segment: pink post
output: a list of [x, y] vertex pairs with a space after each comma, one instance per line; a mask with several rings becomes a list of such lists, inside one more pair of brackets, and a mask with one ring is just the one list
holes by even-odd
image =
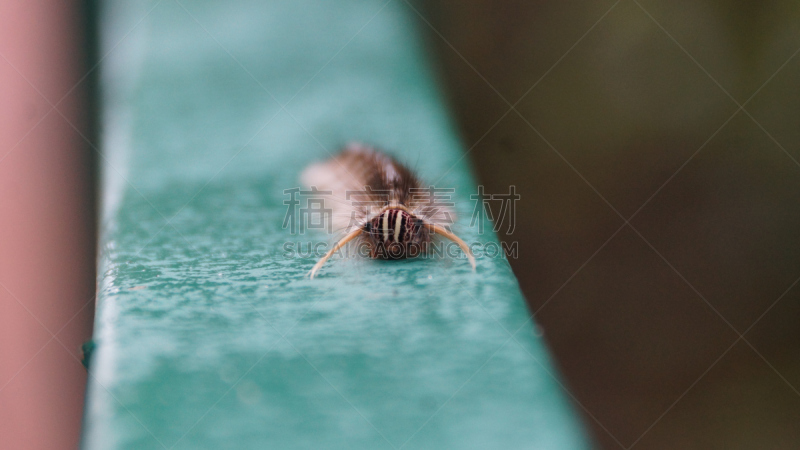
[[4, 0], [0, 4], [0, 447], [10, 449], [59, 449], [76, 448], [79, 441], [86, 373], [80, 362], [80, 344], [90, 338], [94, 305], [94, 266], [95, 252], [92, 150], [81, 135], [91, 139], [86, 118], [85, 83], [78, 83], [88, 70], [84, 50], [84, 22], [78, 1], [53, 1]]

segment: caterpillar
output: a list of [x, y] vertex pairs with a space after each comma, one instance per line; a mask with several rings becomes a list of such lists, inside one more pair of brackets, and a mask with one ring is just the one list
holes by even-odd
[[424, 188], [420, 179], [408, 168], [380, 150], [363, 144], [353, 143], [345, 147], [342, 152], [326, 161], [315, 163], [306, 168], [301, 175], [301, 183], [330, 197], [326, 204], [331, 212], [332, 225], [337, 229], [344, 229], [346, 234], [313, 266], [308, 275], [313, 279], [328, 259], [347, 244], [355, 240], [367, 246], [370, 257], [376, 259], [405, 259], [424, 254], [435, 235], [451, 240], [463, 250], [474, 271], [476, 267], [475, 260], [467, 244], [448, 229], [456, 217], [448, 207], [437, 202], [434, 188]]

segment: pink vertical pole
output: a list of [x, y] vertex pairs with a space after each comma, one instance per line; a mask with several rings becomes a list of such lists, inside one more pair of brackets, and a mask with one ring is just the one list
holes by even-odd
[[29, 0], [3, 0], [0, 4], [0, 447], [11, 449], [59, 449], [76, 448], [79, 441], [86, 373], [80, 362], [80, 344], [90, 338], [93, 315], [95, 240], [92, 151], [81, 134], [91, 139], [86, 113], [85, 82], [78, 83], [87, 72], [85, 53], [84, 24], [79, 1]]

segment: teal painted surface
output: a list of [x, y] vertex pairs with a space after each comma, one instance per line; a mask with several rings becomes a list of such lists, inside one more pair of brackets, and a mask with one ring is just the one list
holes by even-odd
[[184, 2], [109, 2], [104, 13], [104, 102], [104, 194], [100, 286], [83, 444], [85, 449], [485, 448], [586, 449], [585, 436], [555, 379], [544, 344], [536, 334], [507, 261], [480, 257], [474, 274], [465, 259], [437, 258], [395, 262], [332, 260], [315, 281], [304, 278], [315, 258], [286, 256], [284, 243], [326, 242], [325, 234], [292, 235], [282, 227], [286, 211], [284, 190], [298, 186], [298, 174], [309, 162], [325, 158], [347, 140], [367, 141], [388, 149], [438, 186], [455, 188], [460, 219], [456, 229], [467, 242], [497, 242], [468, 226], [476, 187], [421, 46], [413, 17], [405, 4], [396, 1]]

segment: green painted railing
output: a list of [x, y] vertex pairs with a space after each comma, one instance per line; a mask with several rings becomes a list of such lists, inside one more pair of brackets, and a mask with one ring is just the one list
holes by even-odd
[[283, 226], [287, 211], [285, 190], [298, 186], [298, 175], [308, 163], [325, 158], [352, 139], [385, 147], [438, 186], [455, 188], [454, 200], [461, 215], [455, 228], [467, 242], [496, 243], [495, 237], [469, 226], [476, 186], [429, 66], [409, 6], [402, 1], [116, 1], [108, 2], [102, 15], [103, 71], [103, 216], [98, 300], [83, 444], [84, 449], [478, 448], [586, 449], [585, 436], [562, 392], [541, 339], [536, 336], [515, 279], [505, 259], [482, 257], [474, 273], [464, 258], [438, 257], [395, 262], [332, 260], [314, 281], [304, 277], [315, 258], [292, 255], [285, 246], [329, 241], [325, 234], [293, 234]]

